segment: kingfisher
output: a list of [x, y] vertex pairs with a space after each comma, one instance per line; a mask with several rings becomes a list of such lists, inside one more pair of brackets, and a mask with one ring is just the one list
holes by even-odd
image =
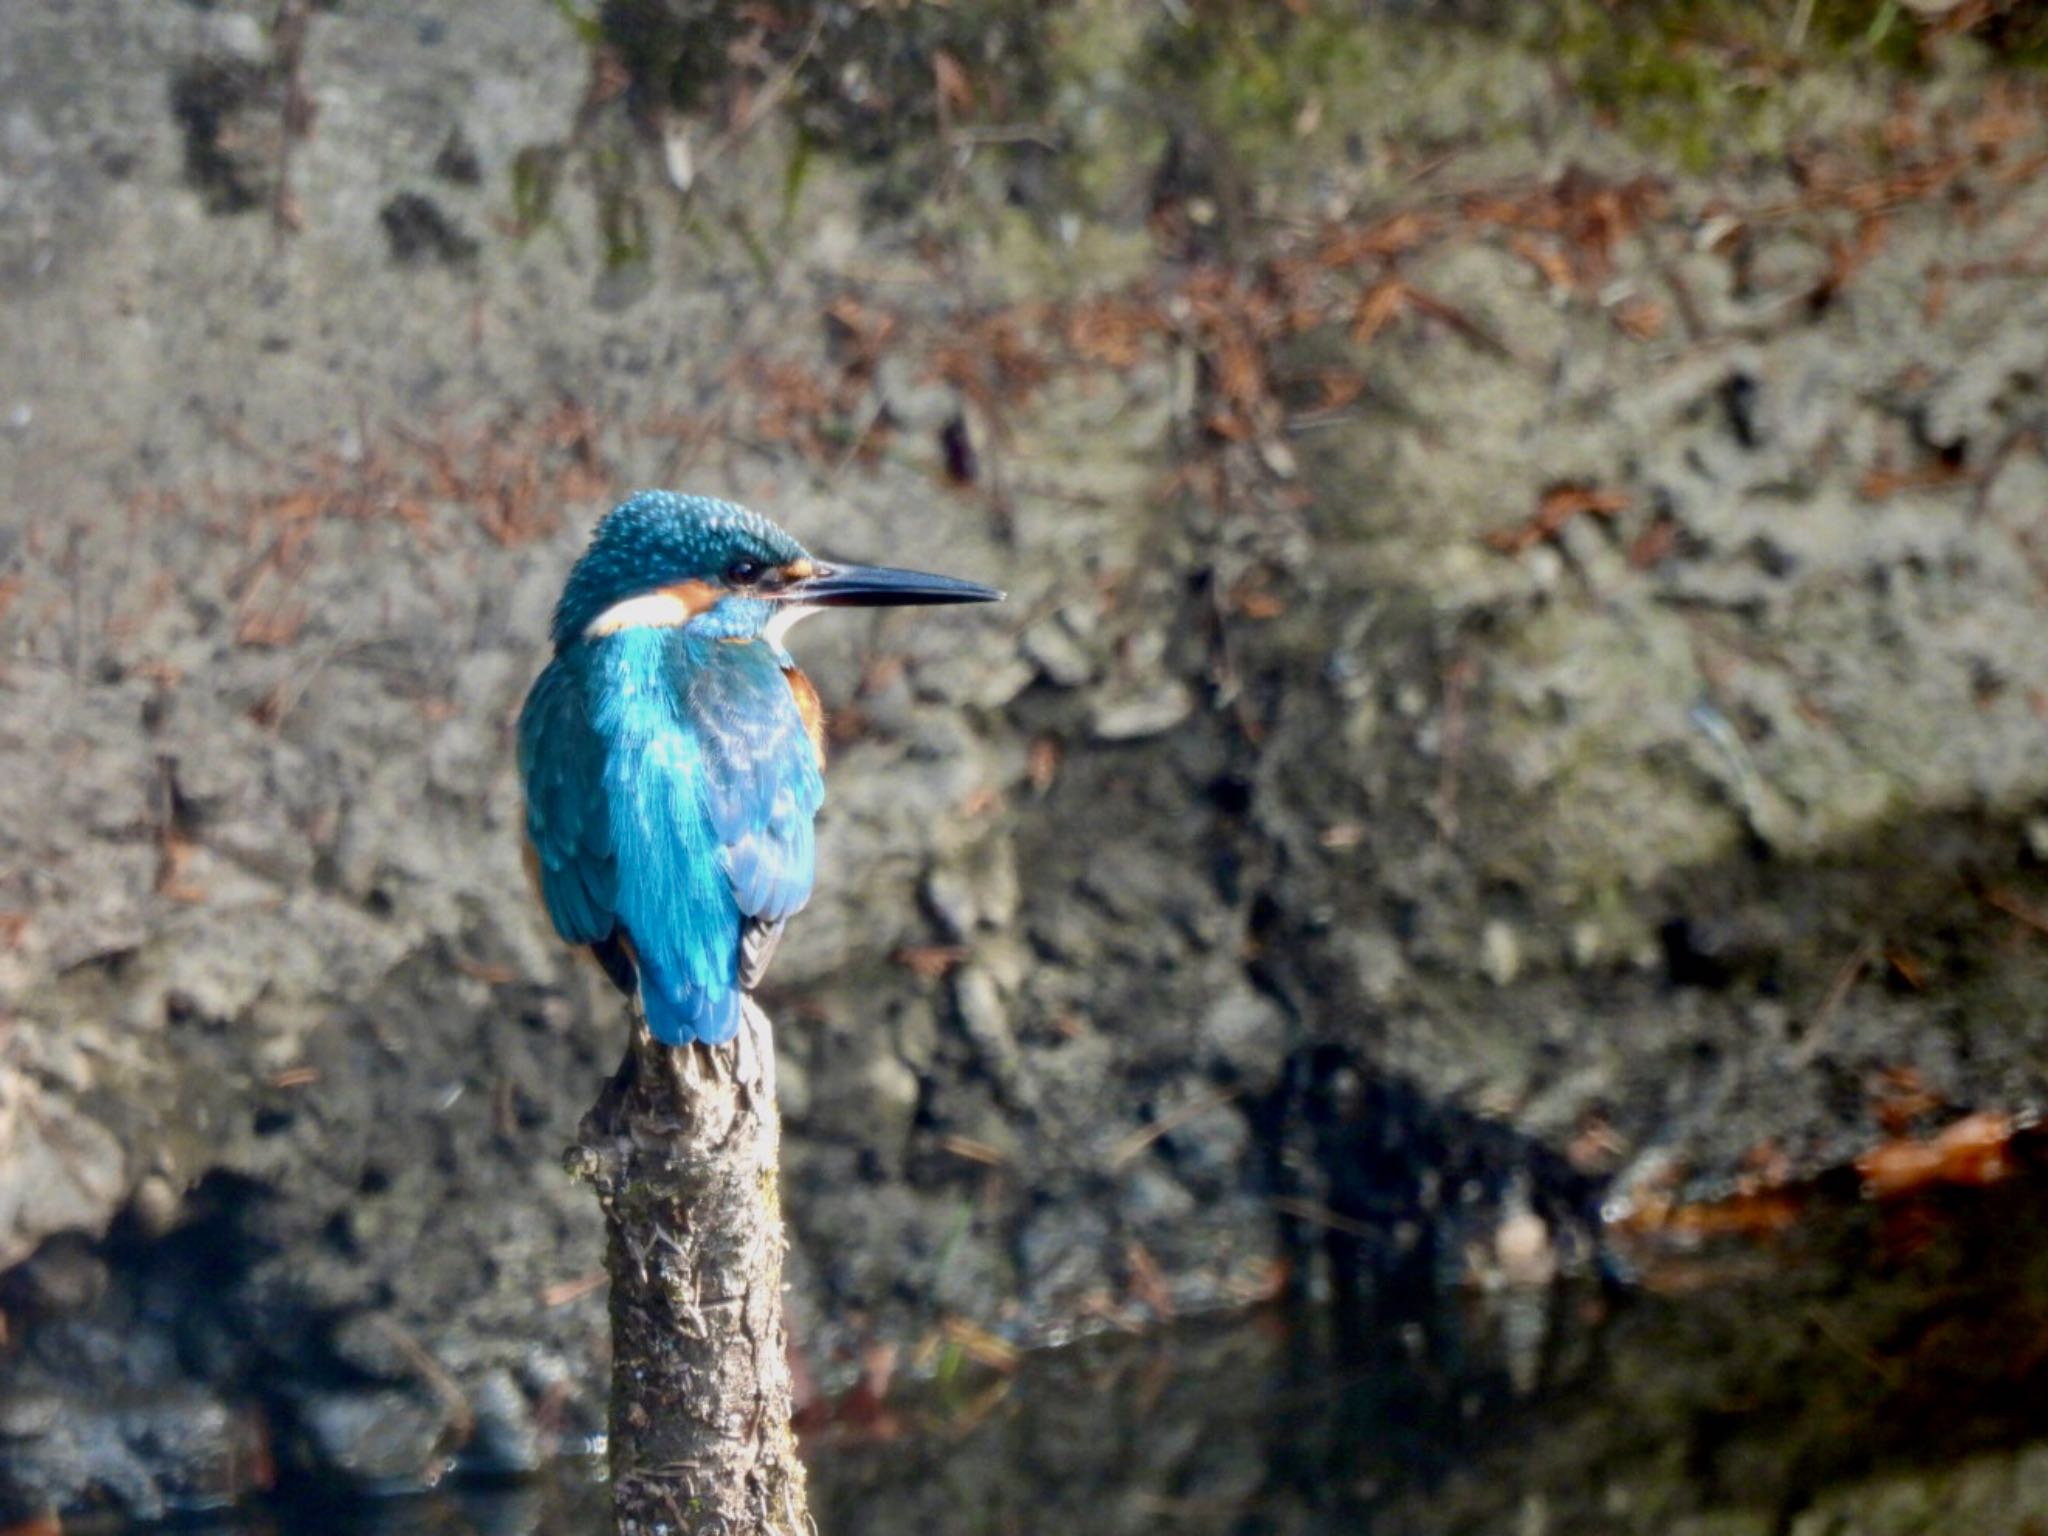
[[979, 583], [903, 569], [826, 562], [765, 517], [730, 501], [646, 490], [624, 500], [602, 518], [567, 580], [552, 619], [553, 657], [528, 692], [517, 727], [530, 866], [554, 927], [566, 942], [588, 947], [621, 992], [638, 994], [650, 1033], [668, 1045], [725, 1043], [739, 1030], [744, 997], [760, 983], [785, 925], [811, 895], [815, 871], [814, 819], [822, 802], [825, 733], [819, 696], [786, 649], [791, 627], [820, 608], [986, 602], [1004, 595]]

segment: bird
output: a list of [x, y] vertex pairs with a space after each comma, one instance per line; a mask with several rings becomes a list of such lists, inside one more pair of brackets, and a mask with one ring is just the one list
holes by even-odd
[[990, 602], [1004, 594], [981, 583], [899, 568], [827, 562], [757, 511], [716, 498], [649, 489], [630, 495], [601, 518], [566, 580], [551, 621], [552, 655], [526, 695], [516, 730], [529, 868], [556, 933], [571, 945], [587, 947], [622, 993], [638, 997], [648, 1031], [666, 1046], [731, 1041], [786, 925], [811, 896], [816, 867], [814, 821], [824, 797], [825, 730], [819, 695], [786, 648], [791, 628], [813, 612], [840, 607]]

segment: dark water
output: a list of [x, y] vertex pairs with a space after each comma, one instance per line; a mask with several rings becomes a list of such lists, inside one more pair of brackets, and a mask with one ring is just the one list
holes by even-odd
[[[1622, 1290], [1583, 1286], [1375, 1307], [1370, 1300], [1175, 1328], [1158, 1337], [1097, 1339], [1032, 1357], [1013, 1376], [967, 1374], [902, 1392], [889, 1408], [811, 1438], [815, 1514], [827, 1536], [879, 1533], [1115, 1533], [1576, 1532], [1824, 1533], [2048, 1530], [2048, 1191], [2037, 1170], [1990, 1189], [1944, 1190], [1883, 1204], [1817, 1197], [1751, 1209], [1743, 1233], [1688, 1243], [1667, 1237], [1624, 1254], [1637, 1274]], [[448, 1488], [432, 1496], [332, 1507], [299, 1503], [190, 1524], [191, 1531], [314, 1536], [599, 1536], [605, 1496], [592, 1465], [571, 1463], [539, 1485]]]

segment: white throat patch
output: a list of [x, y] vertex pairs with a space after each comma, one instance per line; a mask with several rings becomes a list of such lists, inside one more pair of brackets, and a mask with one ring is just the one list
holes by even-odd
[[787, 602], [777, 606], [763, 630], [763, 635], [772, 645], [783, 646], [789, 631], [801, 620], [821, 610], [819, 605], [796, 602]]

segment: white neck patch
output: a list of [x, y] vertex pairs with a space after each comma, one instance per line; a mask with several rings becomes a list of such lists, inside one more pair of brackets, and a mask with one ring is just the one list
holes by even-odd
[[668, 592], [656, 591], [622, 601], [603, 611], [585, 628], [585, 637], [596, 638], [614, 634], [626, 629], [646, 627], [679, 627], [694, 617], [694, 610], [680, 598]]

